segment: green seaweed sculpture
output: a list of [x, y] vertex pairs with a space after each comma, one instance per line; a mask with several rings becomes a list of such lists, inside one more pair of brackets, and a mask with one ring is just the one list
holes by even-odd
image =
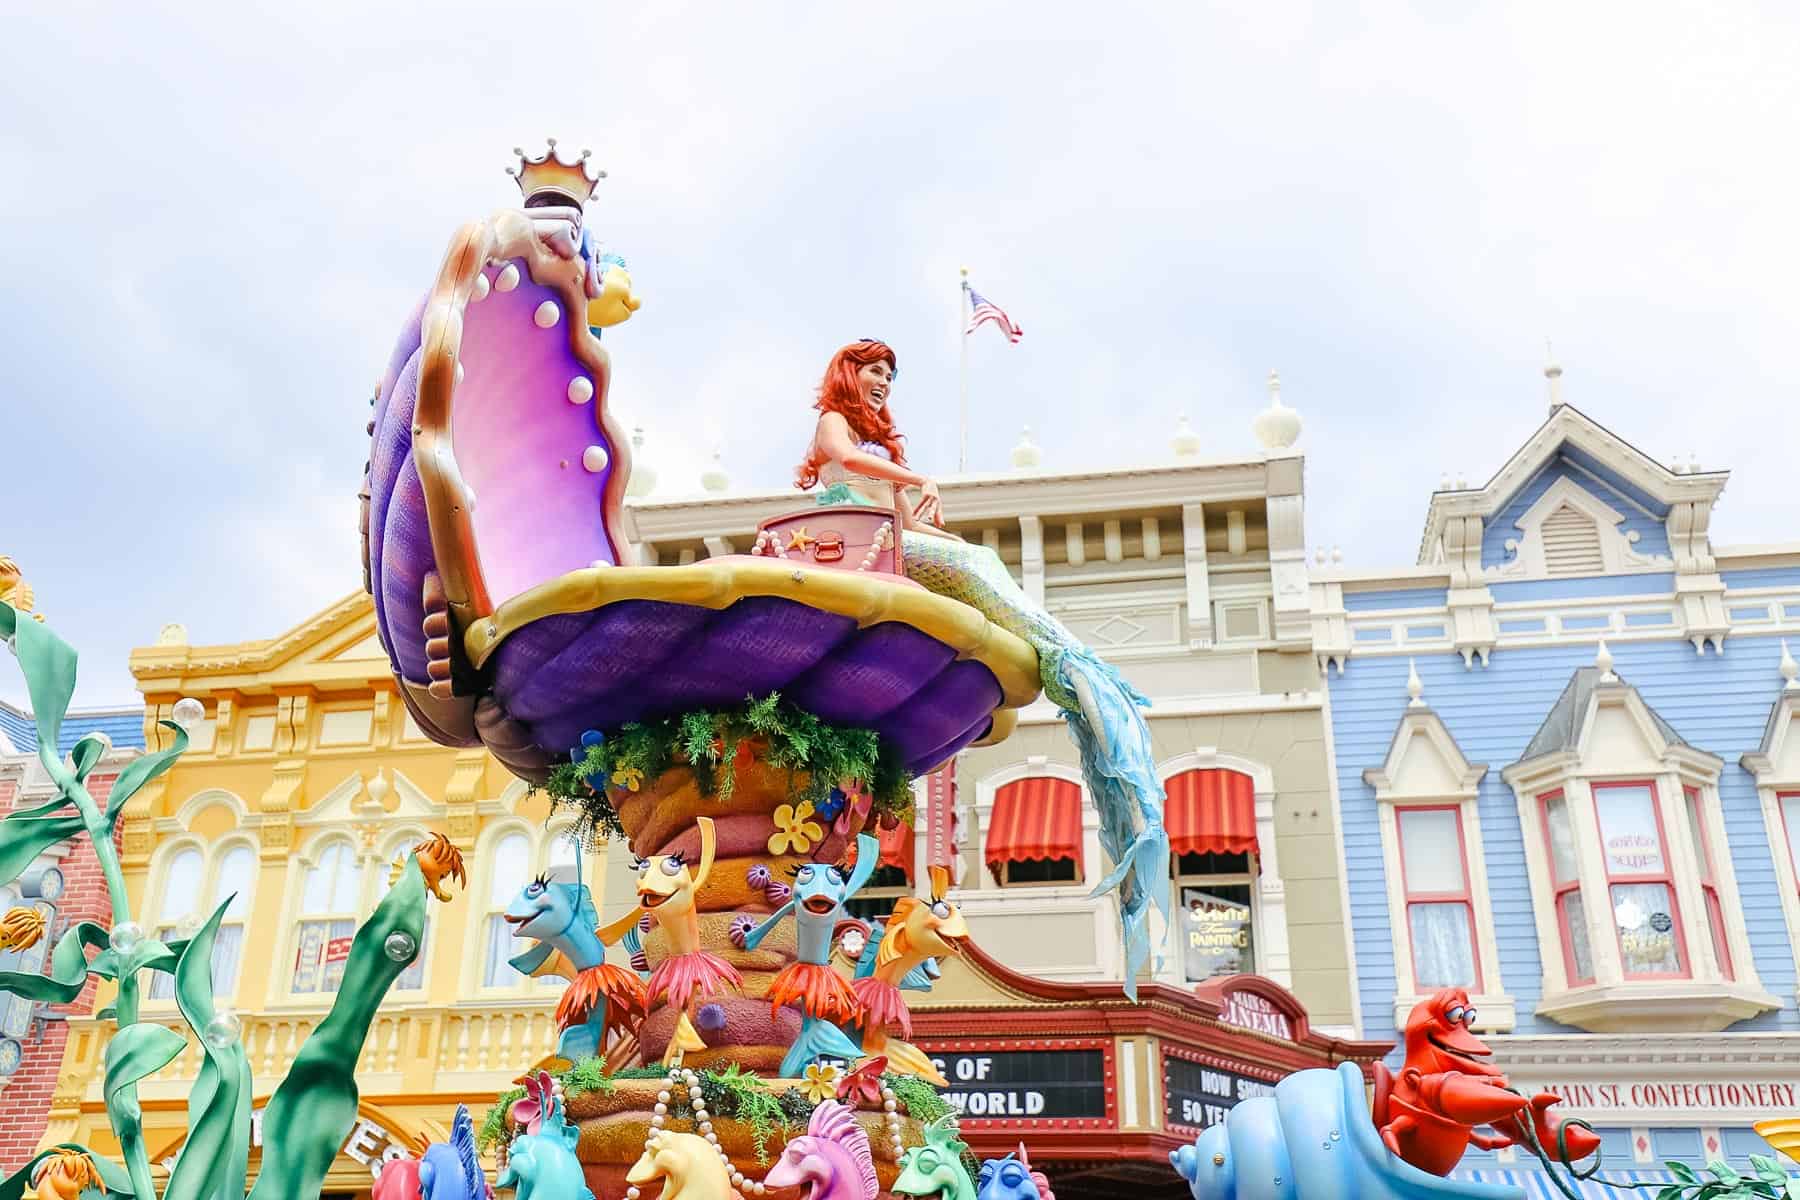
[[[41, 1152], [0, 1184], [0, 1200], [19, 1200], [47, 1159], [83, 1159], [88, 1194], [104, 1193], [107, 1200], [156, 1200], [136, 1085], [169, 1063], [188, 1046], [188, 1038], [172, 1027], [139, 1020], [140, 972], [151, 970], [172, 974], [178, 1009], [203, 1048], [204, 1060], [188, 1101], [188, 1134], [172, 1167], [162, 1200], [244, 1200], [248, 1172], [253, 1084], [237, 1021], [214, 1004], [210, 968], [214, 937], [231, 898], [227, 897], [190, 939], [168, 943], [145, 937], [132, 917], [114, 833], [128, 800], [147, 783], [166, 772], [188, 745], [187, 733], [175, 722], [158, 722], [172, 735], [169, 747], [137, 758], [121, 770], [102, 810], [85, 786], [108, 747], [102, 734], [79, 738], [65, 761], [56, 750], [75, 682], [77, 653], [44, 625], [0, 602], [0, 636], [21, 662], [36, 723], [39, 758], [59, 792], [53, 801], [0, 818], [0, 885], [16, 879], [44, 850], [86, 834], [101, 865], [111, 905], [110, 930], [90, 921], [75, 924], [58, 939], [43, 975], [0, 970], [0, 989], [41, 1003], [68, 1003], [77, 997], [91, 975], [116, 983], [117, 1000], [100, 1014], [118, 1023], [105, 1051], [103, 1093], [108, 1119], [121, 1147], [123, 1167], [84, 1146], [66, 1144]], [[391, 986], [416, 956], [423, 936], [428, 884], [416, 854], [408, 856], [402, 875], [354, 936], [342, 982], [330, 1012], [306, 1041], [268, 1104], [265, 1119], [281, 1136], [267, 1139], [253, 1198], [317, 1197], [333, 1159], [355, 1120], [358, 1092], [353, 1073], [377, 1008]]]

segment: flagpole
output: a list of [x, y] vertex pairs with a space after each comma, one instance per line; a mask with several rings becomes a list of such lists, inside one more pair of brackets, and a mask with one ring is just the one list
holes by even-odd
[[959, 371], [960, 393], [960, 430], [958, 474], [966, 474], [969, 424], [967, 325], [968, 267], [961, 267], [961, 280], [959, 294], [958, 324], [960, 344], [960, 366]]

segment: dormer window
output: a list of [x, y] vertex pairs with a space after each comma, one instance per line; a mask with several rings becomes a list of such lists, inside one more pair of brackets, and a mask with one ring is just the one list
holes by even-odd
[[1538, 1014], [1592, 1032], [1712, 1032], [1780, 1005], [1755, 979], [1718, 802], [1721, 760], [1690, 745], [1615, 673], [1603, 642], [1596, 665], [1576, 671], [1521, 759], [1502, 773], [1518, 799], [1545, 979]]
[[[1775, 698], [1759, 749], [1742, 757], [1741, 764], [1756, 780], [1768, 843], [1772, 852], [1779, 897], [1795, 959], [1796, 967], [1800, 969], [1800, 669], [1783, 641], [1780, 668], [1786, 683]], [[1728, 899], [1734, 889], [1727, 881], [1721, 888]]]

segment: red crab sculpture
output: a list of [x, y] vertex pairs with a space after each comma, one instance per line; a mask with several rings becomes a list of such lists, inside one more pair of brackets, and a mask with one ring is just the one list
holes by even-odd
[[[1445, 988], [1422, 1001], [1410, 1013], [1403, 1032], [1406, 1060], [1397, 1076], [1376, 1064], [1373, 1119], [1387, 1148], [1408, 1163], [1440, 1177], [1451, 1172], [1470, 1145], [1487, 1151], [1528, 1142], [1526, 1122], [1545, 1153], [1556, 1155], [1561, 1120], [1549, 1111], [1561, 1098], [1548, 1092], [1529, 1097], [1508, 1089], [1506, 1076], [1491, 1062], [1492, 1050], [1471, 1032], [1476, 1012], [1463, 988]], [[1569, 1162], [1587, 1158], [1601, 1146], [1598, 1136], [1576, 1123], [1563, 1132]], [[1495, 1133], [1478, 1133], [1476, 1126], [1489, 1126]]]

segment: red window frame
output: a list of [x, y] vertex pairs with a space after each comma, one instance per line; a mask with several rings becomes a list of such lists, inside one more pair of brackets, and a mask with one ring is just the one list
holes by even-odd
[[[1593, 983], [1595, 978], [1591, 970], [1586, 976], [1579, 972], [1573, 953], [1573, 945], [1566, 902], [1569, 894], [1580, 894], [1580, 879], [1579, 860], [1572, 876], [1566, 880], [1558, 879], [1556, 857], [1548, 815], [1549, 803], [1560, 800], [1568, 811], [1569, 801], [1561, 788], [1538, 796], [1539, 815], [1555, 916], [1561, 942], [1567, 982], [1571, 986]], [[1589, 936], [1590, 965], [1592, 969], [1592, 940]], [[1571, 836], [1573, 834], [1571, 813]]]
[[[1626, 980], [1663, 980], [1692, 978], [1692, 966], [1686, 945], [1679, 898], [1673, 876], [1671, 848], [1664, 823], [1658, 791], [1653, 780], [1620, 780], [1590, 785], [1596, 828], [1601, 829], [1598, 808], [1601, 791], [1624, 789], [1644, 789], [1648, 791], [1662, 853], [1663, 869], [1660, 874], [1614, 874], [1610, 867], [1606, 867], [1607, 900], [1609, 919], [1621, 957], [1622, 978]], [[1680, 970], [1676, 972], [1631, 973], [1623, 971], [1624, 949], [1618, 942], [1617, 920], [1612, 915], [1611, 888], [1612, 884], [1661, 884], [1667, 888], [1676, 938], [1676, 948]], [[1602, 862], [1606, 862], [1605, 847], [1601, 846]]]
[[1698, 831], [1699, 843], [1695, 848], [1700, 870], [1700, 882], [1717, 964], [1723, 978], [1735, 982], [1735, 972], [1718, 891], [1716, 872], [1701, 790], [1692, 786], [1683, 786], [1683, 804], [1691, 807], [1690, 826]]
[[[1460, 903], [1467, 912], [1467, 925], [1474, 978], [1468, 989], [1474, 992], [1482, 992], [1483, 978], [1479, 936], [1474, 916], [1466, 838], [1461, 805], [1409, 805], [1395, 807], [1395, 827], [1406, 913], [1408, 945], [1411, 953], [1415, 988], [1419, 986], [1419, 966], [1411, 932], [1410, 911], [1415, 904], [1435, 904]], [[1404, 841], [1404, 819], [1409, 813], [1447, 811], [1454, 815], [1458, 849], [1461, 862], [1462, 888], [1460, 892], [1414, 892], [1406, 877]]]

